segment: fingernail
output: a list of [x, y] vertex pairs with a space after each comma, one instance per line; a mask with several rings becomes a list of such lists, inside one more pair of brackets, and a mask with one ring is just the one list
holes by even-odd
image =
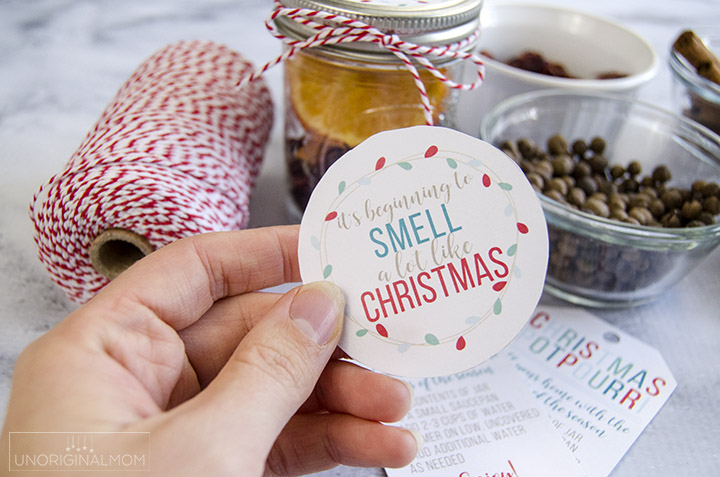
[[410, 383], [406, 381], [400, 380], [399, 381], [401, 382], [407, 387], [409, 392], [410, 398], [410, 407], [411, 409], [414, 402], [414, 389]]
[[417, 445], [417, 452], [419, 453], [423, 446], [424, 442], [422, 435], [419, 430], [413, 429], [407, 429], [413, 436], [416, 441]]
[[290, 316], [296, 326], [321, 347], [331, 341], [339, 329], [339, 323], [343, 315], [344, 305], [344, 297], [341, 290], [331, 282], [321, 281], [307, 284], [303, 286], [294, 298], [289, 310]]

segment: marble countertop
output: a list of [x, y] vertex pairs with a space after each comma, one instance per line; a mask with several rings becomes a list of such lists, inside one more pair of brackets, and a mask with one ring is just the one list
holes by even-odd
[[[62, 168], [127, 77], [146, 57], [167, 44], [183, 39], [206, 39], [226, 44], [260, 65], [280, 52], [280, 45], [264, 29], [263, 20], [270, 8], [270, 0], [122, 0], [0, 0], [0, 168], [0, 328], [0, 410], [6, 407], [14, 359], [27, 344], [61, 320], [74, 306], [56, 287], [37, 258], [28, 211], [29, 200], [40, 185]], [[660, 350], [679, 383], [673, 396], [615, 469], [613, 476], [716, 475], [720, 466], [720, 349], [720, 250], [716, 250], [709, 258], [657, 302], [627, 310], [594, 310], [597, 315]], [[663, 64], [660, 74], [639, 92], [640, 99], [671, 108], [671, 80], [665, 63], [667, 48], [680, 30], [689, 26], [720, 25], [720, 10], [717, 0], [656, 1], [644, 0], [543, 0], [547, 3], [583, 10], [614, 19], [644, 36], [660, 56]], [[251, 204], [251, 227], [286, 223], [283, 198], [277, 191], [284, 188], [281, 123], [277, 119], [258, 186]], [[278, 110], [277, 118], [281, 118], [281, 68], [277, 68], [266, 75]], [[384, 475], [383, 470], [340, 468], [325, 475]], [[543, 303], [557, 303], [549, 297], [543, 297]]]

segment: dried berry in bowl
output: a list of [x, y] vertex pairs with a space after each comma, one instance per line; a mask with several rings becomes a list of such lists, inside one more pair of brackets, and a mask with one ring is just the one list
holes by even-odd
[[[482, 51], [483, 56], [503, 62], [508, 65], [522, 70], [545, 75], [563, 78], [576, 79], [580, 79], [580, 77], [571, 75], [563, 63], [546, 59], [541, 53], [529, 50], [503, 61], [496, 58], [490, 51]], [[593, 79], [616, 79], [628, 77], [626, 73], [611, 71], [597, 73]]]
[[666, 164], [657, 165], [651, 172], [644, 174], [642, 164], [634, 159], [626, 165], [611, 162], [605, 155], [605, 140], [597, 135], [588, 142], [581, 138], [569, 142], [560, 134], [548, 138], [546, 149], [535, 145], [531, 139], [523, 138], [517, 141], [504, 140], [499, 147], [517, 162], [536, 191], [557, 202], [593, 215], [635, 225], [676, 228], [681, 227], [698, 227], [715, 224], [720, 210], [720, 186], [715, 182], [698, 179], [688, 188], [674, 187], [671, 181], [672, 173]]

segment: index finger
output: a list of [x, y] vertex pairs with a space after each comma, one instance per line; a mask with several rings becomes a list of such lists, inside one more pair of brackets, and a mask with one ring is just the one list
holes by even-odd
[[239, 231], [210, 233], [182, 239], [158, 250], [136, 263], [107, 286], [90, 302], [90, 306], [115, 307], [120, 303], [140, 305], [149, 309], [158, 317], [178, 331], [185, 328], [196, 321], [219, 299], [290, 282], [300, 281], [297, 253], [299, 226], [279, 226]]

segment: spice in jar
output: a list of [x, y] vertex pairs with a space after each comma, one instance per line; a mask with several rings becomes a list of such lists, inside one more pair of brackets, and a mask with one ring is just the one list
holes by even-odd
[[[326, 170], [346, 152], [373, 134], [386, 130], [424, 124], [424, 115], [419, 103], [418, 90], [411, 76], [403, 69], [370, 67], [363, 65], [340, 64], [311, 52], [301, 52], [285, 63], [287, 100], [285, 121], [286, 135], [285, 139], [286, 157], [290, 174], [292, 197], [297, 207], [304, 209], [312, 191]], [[443, 123], [449, 88], [425, 70], [421, 74], [433, 112], [434, 122]]]
[[[284, 6], [315, 10], [322, 13], [299, 21], [280, 16], [276, 18], [277, 29], [284, 36], [300, 42], [317, 38], [311, 47], [295, 51], [285, 62], [285, 153], [290, 183], [289, 211], [296, 219], [303, 212], [314, 188], [327, 169], [347, 151], [377, 132], [429, 123], [454, 127], [459, 89], [431, 72], [415, 55], [423, 55], [435, 72], [452, 81], [460, 82], [462, 70], [472, 54], [477, 38], [482, 0], [442, 0], [434, 2], [415, 0], [400, 3], [362, 2], [351, 0], [280, 0]], [[411, 60], [423, 85], [423, 93], [407, 66], [397, 55], [397, 50]], [[347, 33], [349, 23], [338, 20], [339, 16], [365, 26], [352, 25], [355, 33]], [[337, 36], [314, 36], [337, 28]], [[424, 48], [402, 51], [403, 45], [420, 45]], [[427, 100], [428, 110], [423, 103], [423, 94]]]

